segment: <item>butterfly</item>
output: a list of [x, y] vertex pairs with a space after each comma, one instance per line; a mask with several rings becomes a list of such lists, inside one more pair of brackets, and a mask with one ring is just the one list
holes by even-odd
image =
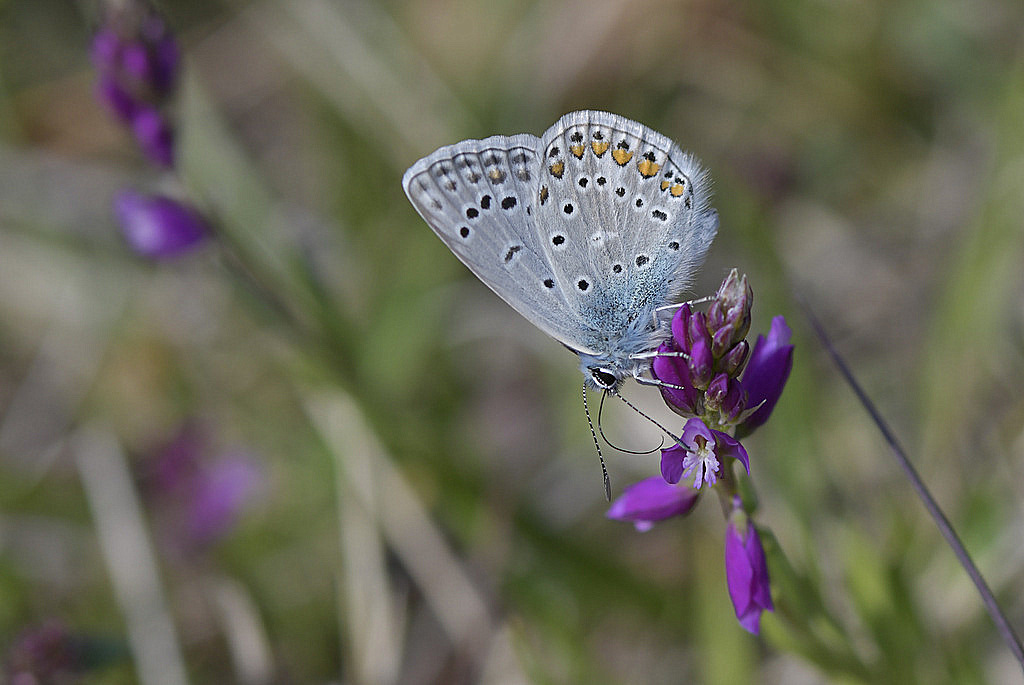
[[670, 335], [671, 310], [703, 260], [718, 228], [718, 213], [710, 207], [710, 182], [697, 160], [666, 137], [637, 122], [605, 111], [576, 111], [563, 116], [539, 138], [528, 133], [464, 141], [442, 147], [413, 164], [403, 175], [403, 189], [416, 210], [453, 253], [488, 287], [540, 329], [578, 355], [586, 385], [613, 392], [629, 376], [644, 384], [665, 385], [646, 373], [660, 343]]

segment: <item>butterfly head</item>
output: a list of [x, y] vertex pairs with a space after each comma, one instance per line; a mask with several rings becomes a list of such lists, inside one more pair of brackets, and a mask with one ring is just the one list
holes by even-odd
[[599, 389], [606, 390], [614, 390], [621, 382], [623, 378], [612, 369], [599, 366], [587, 366], [585, 372], [589, 378]]

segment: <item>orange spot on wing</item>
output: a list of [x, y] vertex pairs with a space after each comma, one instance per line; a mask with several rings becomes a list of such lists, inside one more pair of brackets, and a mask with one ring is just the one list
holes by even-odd
[[630, 161], [634, 153], [621, 148], [613, 150], [612, 155], [617, 164], [623, 166]]
[[680, 184], [676, 184], [671, 186], [670, 192], [672, 196], [677, 197], [681, 196], [684, 193], [685, 189], [684, 185]]
[[582, 158], [585, 148], [583, 144], [578, 144], [570, 146], [570, 151], [574, 156], [578, 158]]
[[557, 178], [561, 178], [563, 175], [565, 166], [563, 161], [559, 161], [549, 166], [550, 173]]
[[593, 141], [591, 146], [596, 156], [600, 157], [606, 152], [610, 145], [608, 142], [603, 142]]
[[641, 175], [647, 178], [654, 176], [660, 168], [660, 165], [653, 162], [647, 159], [643, 159], [638, 163], [637, 167]]

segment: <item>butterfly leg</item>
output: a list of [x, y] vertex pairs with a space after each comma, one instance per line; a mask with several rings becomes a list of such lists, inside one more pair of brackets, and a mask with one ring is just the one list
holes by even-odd
[[653, 351], [651, 352], [641, 353], [630, 355], [629, 359], [652, 359], [658, 357], [679, 357], [689, 359], [689, 354], [684, 352], [672, 351]]
[[671, 311], [679, 308], [685, 305], [694, 305], [707, 303], [715, 299], [714, 296], [705, 296], [703, 297], [674, 304], [664, 305], [656, 308], [654, 312], [659, 313], [665, 311]]
[[634, 373], [633, 378], [638, 384], [650, 386], [654, 386], [678, 390], [690, 390], [690, 388], [683, 386], [672, 384], [653, 378], [648, 378], [643, 376], [638, 373]]
[[715, 298], [711, 296], [707, 296], [683, 302], [670, 304], [655, 308], [652, 314], [653, 321], [655, 325], [659, 325], [661, 321], [660, 317], [662, 313], [669, 312], [673, 312], [681, 307], [685, 305], [693, 305], [702, 304], [713, 300]]

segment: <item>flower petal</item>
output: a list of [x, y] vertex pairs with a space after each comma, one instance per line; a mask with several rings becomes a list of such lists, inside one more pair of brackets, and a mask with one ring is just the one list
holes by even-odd
[[770, 594], [770, 583], [764, 551], [753, 523], [747, 521], [742, 535], [731, 519], [726, 532], [725, 547], [725, 556], [727, 584], [737, 618], [743, 628], [754, 634], [758, 633], [761, 613], [766, 610], [770, 611], [774, 609]]
[[661, 470], [662, 476], [667, 483], [675, 485], [681, 479], [684, 467], [683, 465], [687, 454], [687, 449], [680, 445], [675, 445], [672, 447], [662, 450], [661, 465]]
[[[685, 358], [676, 356], [656, 356], [652, 365], [652, 373], [656, 379], [677, 387], [671, 388], [660, 386], [661, 392], [666, 403], [678, 413], [685, 415], [691, 415], [695, 412], [697, 393], [691, 382], [689, 369]], [[667, 344], [662, 344], [657, 351], [663, 353], [670, 352], [675, 353], [677, 349]]]
[[679, 308], [673, 318], [671, 324], [673, 339], [677, 348], [684, 351], [688, 349], [686, 333], [689, 326], [689, 320], [692, 315], [692, 310], [689, 304], [685, 303]]
[[635, 483], [626, 488], [621, 496], [614, 501], [606, 514], [607, 518], [637, 522], [637, 529], [645, 529], [653, 522], [688, 513], [696, 503], [699, 493], [690, 488], [677, 487], [669, 484], [659, 475]]
[[153, 162], [169, 169], [174, 166], [174, 131], [166, 117], [153, 107], [144, 106], [134, 113], [132, 120], [132, 128], [138, 143], [144, 154]]
[[693, 417], [688, 420], [684, 426], [681, 439], [683, 445], [693, 450], [699, 447], [695, 439], [698, 435], [709, 441], [715, 440], [713, 431], [699, 418]]
[[747, 391], [747, 407], [760, 407], [746, 418], [737, 428], [737, 434], [741, 437], [747, 435], [767, 420], [777, 401], [792, 369], [794, 345], [790, 344], [791, 332], [782, 315], [773, 318], [770, 330], [767, 338], [759, 335], [752, 352], [742, 379], [743, 388]]
[[142, 256], [159, 259], [173, 257], [196, 247], [208, 235], [208, 229], [202, 217], [191, 207], [165, 196], [146, 196], [127, 189], [115, 198], [115, 211], [126, 239], [132, 249]]
[[739, 441], [725, 433], [717, 430], [712, 430], [716, 443], [716, 453], [721, 457], [731, 457], [740, 461], [744, 466], [748, 474], [750, 473], [748, 453]]

